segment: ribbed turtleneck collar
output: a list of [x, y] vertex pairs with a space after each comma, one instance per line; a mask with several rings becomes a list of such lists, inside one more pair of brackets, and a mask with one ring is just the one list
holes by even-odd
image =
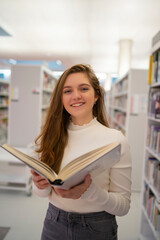
[[89, 127], [95, 124], [96, 122], [97, 124], [97, 120], [95, 116], [89, 123], [81, 125], [82, 126], [79, 125], [75, 125], [71, 120], [68, 128], [68, 129], [73, 131], [77, 130], [81, 130]]

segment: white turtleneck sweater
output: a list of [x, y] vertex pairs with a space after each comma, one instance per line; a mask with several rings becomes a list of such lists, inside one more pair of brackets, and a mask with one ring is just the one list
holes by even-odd
[[92, 150], [116, 141], [117, 142], [121, 143], [121, 157], [120, 161], [111, 168], [106, 170], [102, 173], [93, 179], [91, 185], [86, 191], [80, 198], [75, 200], [63, 198], [57, 195], [54, 190], [51, 186], [43, 190], [39, 189], [34, 185], [34, 190], [37, 195], [41, 197], [49, 197], [49, 202], [57, 207], [66, 211], [72, 212], [85, 213], [94, 212], [105, 211], [111, 214], [121, 216], [126, 215], [130, 207], [131, 183], [131, 164], [130, 149], [126, 139], [120, 131], [106, 127], [100, 123], [94, 118], [90, 123], [82, 126], [75, 125], [71, 122], [68, 130], [69, 138], [68, 143], [65, 149], [61, 169], [72, 160]]

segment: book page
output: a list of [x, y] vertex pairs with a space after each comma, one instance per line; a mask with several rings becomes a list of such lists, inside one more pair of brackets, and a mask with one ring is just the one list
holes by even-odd
[[101, 173], [107, 169], [110, 168], [120, 160], [121, 150], [121, 145], [118, 145], [118, 146], [107, 153], [100, 157], [96, 160], [73, 174], [68, 174], [68, 178], [67, 176], [64, 177], [63, 175], [63, 183], [61, 186], [57, 186], [58, 188], [67, 189], [68, 189], [82, 182], [87, 174], [91, 174], [91, 177], [94, 177]]
[[5, 145], [1, 146], [2, 148], [10, 154], [11, 154], [24, 163], [28, 166], [33, 169], [37, 172], [42, 175], [46, 178], [52, 180], [50, 181], [54, 181], [56, 177], [56, 175], [52, 169], [46, 164], [20, 151], [12, 147], [7, 144], [3, 144]]
[[65, 178], [70, 175], [71, 175], [76, 172], [93, 162], [97, 159], [99, 158], [108, 152], [115, 148], [120, 144], [116, 142], [110, 144], [94, 150], [87, 153], [79, 157], [72, 161], [63, 168], [58, 175], [59, 175], [60, 178]]

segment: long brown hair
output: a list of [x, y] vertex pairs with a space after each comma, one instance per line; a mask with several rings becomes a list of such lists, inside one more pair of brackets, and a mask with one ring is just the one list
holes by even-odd
[[99, 97], [96, 103], [93, 108], [93, 114], [99, 122], [108, 127], [109, 126], [105, 115], [104, 100], [104, 90], [100, 85], [98, 79], [90, 66], [82, 64], [77, 64], [63, 72], [62, 76], [58, 80], [53, 92], [51, 99], [44, 126], [42, 128], [40, 135], [36, 138], [35, 142], [38, 147], [36, 151], [41, 154], [41, 161], [45, 162], [51, 167], [58, 173], [59, 171], [63, 156], [65, 147], [67, 143], [68, 139], [68, 133], [67, 129], [70, 121], [70, 116], [63, 106], [62, 99], [62, 93], [64, 84], [68, 76], [73, 73], [77, 73], [81, 72], [86, 74], [95, 92], [95, 95]]

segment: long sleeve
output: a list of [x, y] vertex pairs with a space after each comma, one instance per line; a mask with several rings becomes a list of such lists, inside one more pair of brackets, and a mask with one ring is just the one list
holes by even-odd
[[120, 138], [122, 139], [121, 143], [122, 147], [121, 158], [120, 162], [115, 165], [110, 171], [110, 180], [109, 189], [107, 190], [99, 187], [93, 182], [88, 189], [81, 197], [81, 199], [85, 199], [89, 201], [91, 203], [95, 203], [100, 206], [101, 209], [105, 211], [115, 215], [122, 216], [128, 213], [130, 206], [131, 184], [131, 161], [130, 150], [127, 142], [125, 138], [120, 134]]
[[40, 189], [36, 187], [34, 183], [33, 184], [33, 191], [40, 197], [49, 197], [50, 194], [52, 190], [52, 187], [50, 186], [44, 189]]

